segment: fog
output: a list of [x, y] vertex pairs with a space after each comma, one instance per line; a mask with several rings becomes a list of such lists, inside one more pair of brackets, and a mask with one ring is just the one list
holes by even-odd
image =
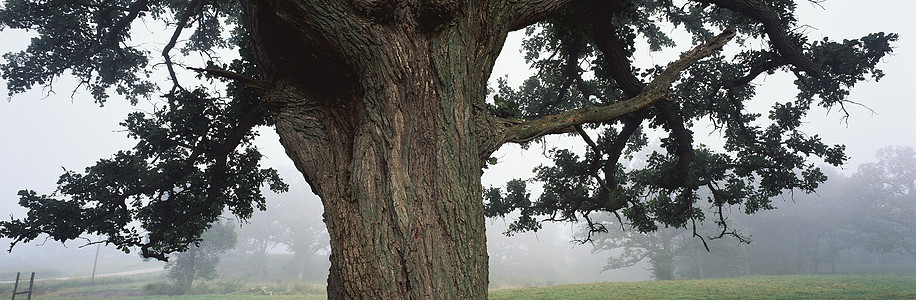
[[[798, 18], [811, 26], [805, 30], [815, 39], [825, 36], [837, 39], [858, 37], [876, 31], [897, 32], [901, 36], [893, 55], [880, 65], [887, 75], [881, 82], [866, 82], [852, 89], [851, 99], [868, 107], [849, 106], [851, 117], [843, 121], [841, 113], [813, 110], [805, 129], [820, 134], [827, 144], [845, 143], [850, 162], [841, 169], [826, 168], [831, 179], [814, 194], [789, 193], [773, 201], [778, 209], [745, 216], [737, 206], [728, 213], [732, 226], [749, 237], [751, 244], [740, 243], [734, 238], [707, 240], [709, 251], [686, 229], [665, 229], [650, 235], [639, 234], [606, 215], [603, 219], [613, 231], [591, 243], [572, 242], [583, 237], [582, 224], [546, 223], [542, 230], [509, 236], [502, 235], [513, 216], [487, 220], [491, 289], [602, 281], [631, 281], [822, 273], [853, 274], [877, 273], [916, 274], [916, 254], [908, 252], [916, 245], [916, 189], [916, 167], [904, 153], [916, 145], [912, 114], [916, 109], [912, 86], [916, 73], [916, 27], [909, 14], [916, 9], [916, 1], [872, 1], [865, 5], [860, 1], [826, 1], [823, 9], [801, 2]], [[133, 145], [117, 125], [129, 111], [148, 109], [112, 99], [101, 109], [81, 92], [71, 99], [72, 80], [64, 78], [57, 83], [56, 91], [38, 90], [22, 94], [0, 104], [0, 217], [23, 217], [26, 212], [17, 205], [16, 191], [30, 188], [42, 193], [52, 193], [62, 169], [81, 170], [98, 159]], [[285, 155], [275, 135], [268, 129], [262, 131], [257, 143], [267, 158], [264, 165], [278, 169], [290, 186], [290, 192], [282, 194], [267, 193], [267, 211], [257, 213], [246, 223], [227, 216], [239, 239], [233, 248], [222, 255], [217, 278], [252, 281], [298, 281], [323, 284], [327, 278], [329, 249], [321, 218], [321, 204]], [[62, 244], [52, 240], [27, 242], [0, 254], [0, 281], [13, 279], [16, 272], [37, 272], [36, 278], [56, 278], [104, 274], [140, 270], [162, 275], [163, 262], [141, 260], [136, 251], [126, 254], [109, 246], [83, 246], [98, 237], [88, 236], [83, 239]], [[501, 162], [484, 171], [483, 186], [499, 186], [514, 178], [530, 179], [533, 167], [550, 163], [542, 153], [554, 147], [581, 144], [576, 137], [553, 136], [527, 150], [508, 144], [493, 155]], [[517, 32], [510, 35], [492, 78], [505, 77], [515, 86], [531, 74], [518, 52], [523, 35]], [[763, 85], [757, 99], [763, 103], [794, 98], [790, 77], [775, 75], [754, 82]], [[0, 52], [17, 51], [28, 42], [28, 35], [21, 32], [1, 32]], [[678, 51], [639, 54], [645, 65], [671, 61]], [[718, 135], [696, 127], [697, 141], [716, 146]], [[895, 173], [874, 169], [881, 164], [912, 167], [911, 171]], [[697, 229], [704, 236], [715, 235], [714, 223]], [[536, 184], [528, 185], [534, 200], [540, 192]], [[891, 186], [905, 191], [909, 183], [910, 192], [890, 192]], [[7, 94], [5, 82], [0, 82], [0, 94]], [[645, 255], [641, 257], [624, 255], [634, 251]], [[4, 251], [10, 241], [0, 238]], [[670, 260], [652, 256], [666, 253]], [[573, 146], [575, 151], [585, 152], [583, 146]]]

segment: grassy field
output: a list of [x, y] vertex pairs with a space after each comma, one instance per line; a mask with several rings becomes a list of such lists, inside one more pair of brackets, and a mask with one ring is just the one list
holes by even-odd
[[893, 275], [799, 275], [797, 276], [774, 276], [750, 277], [731, 279], [671, 281], [661, 282], [607, 282], [517, 289], [495, 290], [490, 292], [490, 299], [916, 299], [916, 275], [903, 276]]
[[[512, 289], [490, 290], [490, 299], [916, 299], [916, 275], [799, 275], [795, 276], [760, 276], [729, 279], [668, 281], [662, 282], [609, 282]], [[211, 293], [186, 296], [169, 296], [165, 295], [143, 296], [151, 284], [162, 282], [148, 279], [136, 280], [124, 279], [120, 281], [111, 279], [91, 287], [81, 282], [60, 282], [52, 283], [58, 288], [44, 288], [45, 292], [40, 295], [35, 295], [32, 299], [90, 299], [116, 297], [123, 299], [172, 299], [176, 300], [217, 299], [225, 300], [246, 299], [324, 299], [323, 287], [308, 284], [289, 282], [242, 283], [238, 282], [211, 282], [204, 284], [198, 292]]]

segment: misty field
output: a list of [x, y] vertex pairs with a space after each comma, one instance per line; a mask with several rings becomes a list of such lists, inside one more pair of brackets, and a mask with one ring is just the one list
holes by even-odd
[[[490, 290], [490, 299], [775, 299], [916, 299], [916, 275], [797, 275], [793, 276], [758, 276], [728, 279], [624, 282], [607, 282], [510, 289]], [[32, 299], [88, 299], [114, 297], [125, 299], [324, 299], [321, 288], [311, 285], [304, 289], [301, 283], [227, 283], [218, 281], [206, 283], [214, 293], [197, 295], [179, 296], [158, 295], [154, 296], [137, 296], [157, 282], [148, 278], [137, 280], [107, 280], [90, 288], [85, 281], [55, 282], [57, 287]], [[233, 288], [239, 289], [233, 293], [226, 290]], [[8, 291], [3, 291], [6, 298]]]
[[889, 275], [800, 275], [796, 276], [759, 276], [729, 279], [626, 282], [607, 282], [531, 288], [496, 290], [490, 292], [490, 299], [777, 299], [916, 299], [916, 275], [903, 276]]

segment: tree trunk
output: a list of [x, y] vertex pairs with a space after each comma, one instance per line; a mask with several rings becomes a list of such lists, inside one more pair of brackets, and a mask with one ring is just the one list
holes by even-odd
[[739, 247], [741, 248], [743, 256], [742, 259], [742, 264], [744, 271], [744, 276], [750, 276], [751, 274], [750, 260], [748, 255], [747, 248], [747, 244], [740, 244]]
[[508, 33], [543, 19], [571, 0], [516, 0], [512, 1], [448, 0], [379, 1], [375, 0], [263, 0], [242, 2], [253, 52], [254, 56], [260, 76], [254, 85], [267, 91], [260, 99], [269, 111], [285, 150], [316, 194], [322, 198], [332, 251], [328, 293], [330, 299], [407, 299], [436, 298], [481, 299], [487, 297], [487, 256], [480, 176], [482, 165], [503, 142], [525, 142], [542, 135], [569, 132], [582, 123], [611, 121], [647, 107], [666, 97], [669, 86], [690, 65], [720, 48], [736, 34], [731, 29], [686, 53], [656, 76], [639, 96], [604, 107], [584, 107], [530, 122], [492, 117], [485, 101], [487, 80]]
[[[309, 1], [294, 3], [260, 1], [247, 3], [246, 11], [261, 73], [273, 86], [263, 98], [271, 114], [283, 146], [312, 189], [322, 199], [331, 247], [328, 299], [482, 299], [487, 297], [488, 269], [481, 183], [480, 122], [488, 78], [509, 26], [481, 26], [490, 19], [474, 7], [434, 7], [438, 2], [389, 7], [393, 10], [375, 10], [372, 6], [386, 1], [369, 1], [365, 10], [350, 10], [342, 0], [317, 5]], [[436, 13], [438, 23], [427, 23], [424, 14]], [[454, 13], [455, 19], [444, 18]]]
[[700, 257], [697, 249], [696, 248], [692, 248], [690, 249], [689, 249], [688, 253], [690, 257], [693, 261], [695, 263], [696, 269], [695, 276], [696, 274], [696, 279], [704, 279], [704, 276], [702, 266], [701, 257]]
[[304, 255], [296, 254], [297, 266], [297, 278], [299, 281], [303, 280], [304, 276], [305, 266], [305, 262]]
[[187, 295], [191, 294], [193, 281], [195, 277], [196, 269], [196, 257], [198, 253], [198, 247], [193, 246], [188, 249], [189, 259], [188, 269], [185, 275], [185, 279], [182, 286], [183, 294]]

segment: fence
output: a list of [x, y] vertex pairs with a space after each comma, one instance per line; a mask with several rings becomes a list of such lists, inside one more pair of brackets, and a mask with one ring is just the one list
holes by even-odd
[[34, 286], [35, 272], [32, 272], [30, 277], [28, 281], [28, 288], [26, 288], [25, 283], [26, 283], [24, 278], [21, 278], [21, 273], [17, 272], [16, 279], [12, 281], [4, 281], [0, 280], [0, 292], [3, 292], [3, 294], [11, 295], [10, 299], [15, 300], [17, 296], [22, 297], [22, 295], [26, 296], [26, 299], [31, 299], [32, 294]]

